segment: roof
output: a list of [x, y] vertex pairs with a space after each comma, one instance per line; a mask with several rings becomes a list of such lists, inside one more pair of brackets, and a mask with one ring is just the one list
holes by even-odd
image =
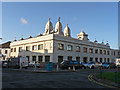
[[10, 45], [11, 41], [7, 41], [9, 42], [6, 42], [2, 44], [0, 44], [0, 48], [10, 48]]

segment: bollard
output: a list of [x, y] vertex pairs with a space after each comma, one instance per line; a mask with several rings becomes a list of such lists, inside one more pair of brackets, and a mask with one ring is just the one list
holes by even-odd
[[68, 67], [69, 70], [71, 70], [71, 67]]
[[36, 71], [36, 62], [35, 65], [34, 71]]
[[59, 65], [57, 63], [57, 71], [59, 71]]
[[100, 77], [102, 80], [102, 68], [100, 66]]
[[115, 72], [115, 83], [117, 83], [117, 72]]
[[73, 66], [73, 71], [75, 71], [75, 66]]

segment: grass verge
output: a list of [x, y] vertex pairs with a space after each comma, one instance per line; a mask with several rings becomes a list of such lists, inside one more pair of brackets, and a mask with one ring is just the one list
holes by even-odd
[[100, 74], [96, 74], [97, 79], [98, 78], [101, 78], [102, 75], [102, 79], [110, 80], [111, 81], [115, 82], [115, 79], [117, 79], [117, 83], [119, 83], [120, 85], [120, 72], [116, 72], [118, 73], [116, 75], [115, 72], [102, 72], [102, 74], [98, 73]]

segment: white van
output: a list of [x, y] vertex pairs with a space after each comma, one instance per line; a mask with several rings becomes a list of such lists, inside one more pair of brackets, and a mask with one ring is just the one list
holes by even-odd
[[120, 58], [116, 58], [116, 62], [115, 62], [117, 67], [120, 67]]

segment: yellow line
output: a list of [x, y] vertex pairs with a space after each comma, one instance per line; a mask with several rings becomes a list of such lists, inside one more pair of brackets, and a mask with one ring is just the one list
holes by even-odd
[[92, 79], [93, 75], [89, 74], [88, 76], [88, 80], [98, 84], [104, 86], [111, 88], [119, 89], [120, 90], [120, 88], [119, 88], [112, 86], [102, 83], [96, 81]]

